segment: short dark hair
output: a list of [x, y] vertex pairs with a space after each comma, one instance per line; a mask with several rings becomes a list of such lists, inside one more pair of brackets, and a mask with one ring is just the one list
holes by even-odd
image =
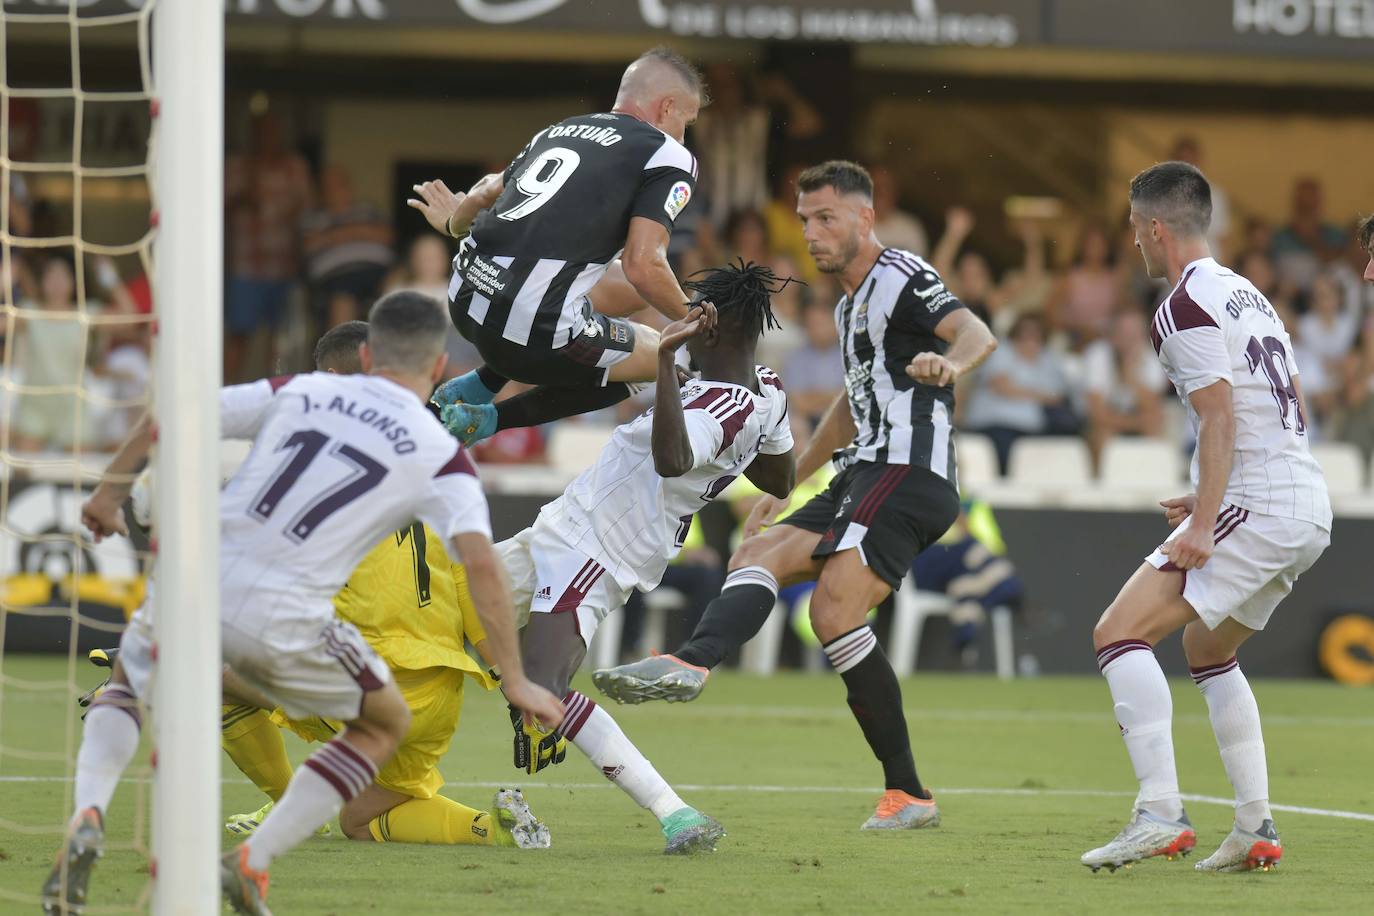
[[1374, 213], [1361, 221], [1357, 229], [1358, 240], [1362, 249], [1366, 251], [1374, 251]]
[[444, 351], [449, 319], [444, 309], [437, 299], [412, 290], [400, 290], [385, 295], [371, 307], [368, 317], [368, 342], [374, 365], [404, 372], [419, 372], [429, 368], [426, 364]]
[[1212, 209], [1210, 185], [1199, 169], [1190, 164], [1179, 161], [1169, 161], [1154, 165], [1140, 172], [1132, 179], [1130, 187], [1130, 200], [1133, 206], [1152, 217], [1158, 219], [1172, 230], [1191, 235], [1203, 235], [1210, 225]]
[[313, 352], [314, 365], [317, 371], [332, 371], [342, 374], [355, 374], [361, 372], [361, 364], [358, 352], [359, 345], [368, 340], [368, 324], [360, 320], [351, 320], [338, 325], [330, 329], [318, 340]]
[[693, 63], [684, 56], [668, 47], [661, 45], [645, 51], [634, 63], [651, 60], [664, 64], [674, 71], [688, 89], [698, 95], [703, 106], [708, 103], [707, 90], [702, 73]]
[[871, 201], [873, 196], [873, 182], [870, 174], [862, 165], [848, 160], [830, 160], [804, 170], [798, 177], [797, 184], [799, 191], [808, 192], [819, 190], [825, 187], [831, 187], [839, 194], [857, 193]]

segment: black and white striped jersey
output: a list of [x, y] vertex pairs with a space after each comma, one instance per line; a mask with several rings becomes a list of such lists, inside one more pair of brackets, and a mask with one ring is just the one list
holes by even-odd
[[627, 114], [597, 113], [569, 118], [538, 132], [505, 171], [504, 190], [494, 205], [480, 214], [454, 262], [455, 270], [449, 289], [451, 304], [478, 324], [516, 344], [544, 350], [560, 349], [582, 332], [585, 319], [579, 302], [623, 249], [632, 217], [640, 216], [659, 222], [671, 233], [674, 222], [693, 195], [697, 175], [696, 160], [680, 143], [647, 123]]
[[936, 326], [950, 312], [965, 307], [945, 286], [936, 272], [925, 260], [902, 249], [885, 249], [851, 298], [845, 295], [837, 305], [835, 315], [844, 361], [846, 391], [857, 432], [854, 442], [834, 454], [834, 462], [839, 470], [860, 461], [924, 467], [957, 485], [952, 428], [954, 386], [936, 387], [917, 383], [904, 372], [915, 355], [926, 352], [944, 353], [947, 344], [933, 333]]

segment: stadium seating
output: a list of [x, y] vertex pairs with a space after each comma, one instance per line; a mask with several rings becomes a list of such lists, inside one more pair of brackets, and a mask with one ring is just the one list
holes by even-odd
[[1018, 440], [1014, 445], [1011, 453], [1008, 476], [1011, 483], [1020, 486], [1073, 490], [1088, 486], [1092, 479], [1091, 462], [1087, 444], [1077, 437], [1027, 437]]
[[1363, 491], [1365, 472], [1364, 462], [1359, 448], [1349, 443], [1333, 442], [1324, 442], [1311, 445], [1311, 452], [1321, 467], [1326, 480], [1329, 491], [1333, 497], [1358, 495]]
[[[949, 615], [956, 603], [944, 594], [919, 590], [912, 576], [908, 574], [902, 586], [894, 595], [894, 616], [888, 650], [894, 670], [899, 678], [909, 676], [916, 667], [924, 625], [928, 617]], [[1008, 607], [996, 607], [990, 614], [996, 674], [1001, 679], [1012, 679], [1015, 673], [1012, 613]]]
[[998, 483], [998, 469], [995, 449], [990, 439], [977, 433], [959, 433], [956, 438], [956, 449], [958, 476], [961, 489], [980, 488]]
[[1167, 491], [1181, 482], [1183, 475], [1183, 459], [1179, 449], [1175, 443], [1157, 439], [1133, 438], [1118, 438], [1109, 442], [1103, 452], [1101, 463], [1101, 484], [1107, 487], [1134, 490]]
[[597, 424], [564, 422], [554, 425], [546, 450], [549, 463], [559, 472], [576, 475], [593, 464], [613, 432], [612, 427]]

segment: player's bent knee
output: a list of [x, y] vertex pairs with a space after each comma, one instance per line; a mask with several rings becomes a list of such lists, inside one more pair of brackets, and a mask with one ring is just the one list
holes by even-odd
[[340, 829], [348, 839], [359, 841], [372, 841], [373, 839], [369, 826], [370, 821], [363, 816], [352, 812], [345, 806], [340, 812], [338, 819]]

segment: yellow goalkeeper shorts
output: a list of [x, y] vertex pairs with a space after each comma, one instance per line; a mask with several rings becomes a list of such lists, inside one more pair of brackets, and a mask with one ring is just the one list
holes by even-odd
[[[446, 781], [438, 769], [438, 763], [447, 752], [459, 724], [462, 706], [464, 673], [454, 668], [436, 667], [416, 671], [398, 670], [393, 675], [412, 714], [411, 726], [394, 757], [379, 772], [376, 785], [410, 797], [425, 799], [435, 796]], [[272, 712], [272, 720], [307, 741], [327, 741], [343, 730], [343, 723], [319, 718], [293, 720], [278, 709]]]

